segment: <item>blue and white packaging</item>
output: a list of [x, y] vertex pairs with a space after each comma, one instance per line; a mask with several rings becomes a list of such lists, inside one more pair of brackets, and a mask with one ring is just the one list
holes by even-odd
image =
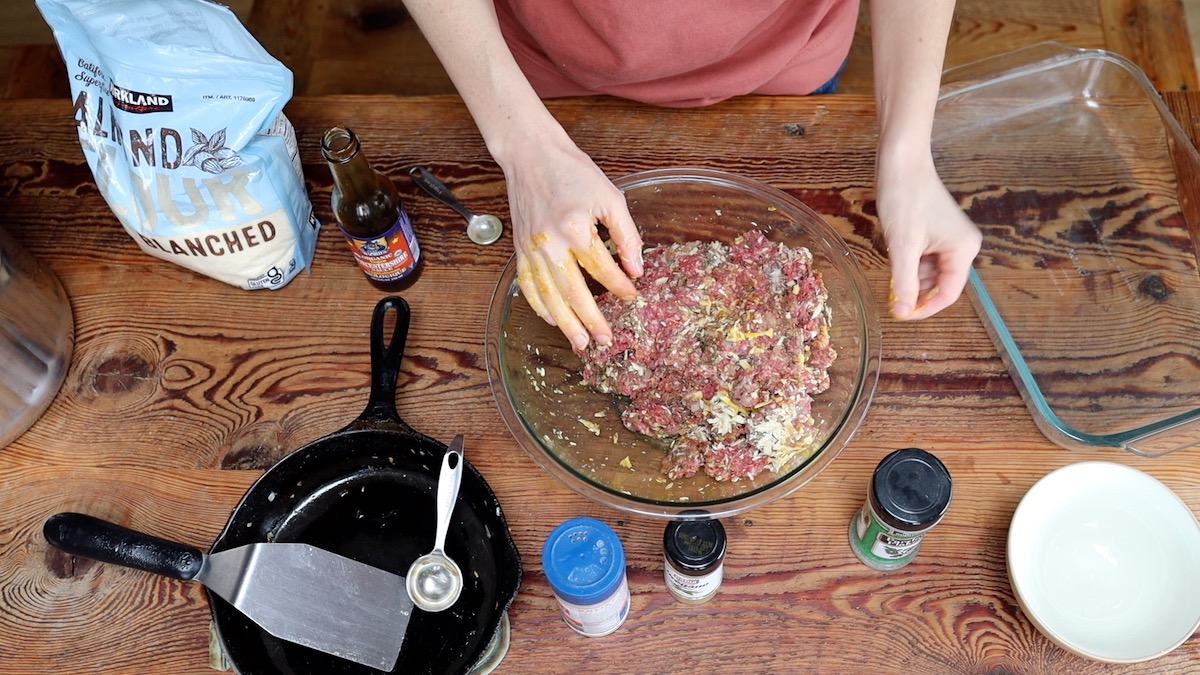
[[279, 289], [310, 264], [320, 226], [306, 192], [293, 128], [281, 111], [293, 93], [292, 73], [261, 46], [227, 7], [203, 0], [35, 0], [38, 9], [53, 30], [67, 67], [81, 145], [98, 187], [117, 218], [145, 252], [243, 289]]

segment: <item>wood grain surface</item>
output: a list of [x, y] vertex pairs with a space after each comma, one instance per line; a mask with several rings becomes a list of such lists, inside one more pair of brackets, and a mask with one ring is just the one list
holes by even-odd
[[[414, 312], [396, 406], [410, 426], [443, 440], [465, 433], [471, 459], [497, 492], [524, 560], [523, 587], [510, 611], [513, 643], [498, 672], [681, 673], [1178, 673], [1198, 670], [1200, 643], [1193, 639], [1159, 660], [1128, 666], [1101, 664], [1065, 652], [1039, 633], [1018, 607], [1004, 568], [1007, 527], [1017, 503], [1038, 477], [1081, 459], [1105, 459], [1140, 468], [1171, 486], [1194, 511], [1200, 508], [1200, 462], [1194, 450], [1148, 460], [1114, 450], [1070, 452], [1053, 445], [1038, 431], [974, 310], [964, 300], [927, 322], [905, 323], [884, 318], [883, 366], [873, 405], [853, 441], [821, 475], [788, 497], [725, 521], [730, 543], [724, 584], [713, 601], [693, 607], [676, 602], [664, 587], [660, 520], [630, 516], [584, 500], [541, 470], [518, 447], [496, 411], [484, 365], [485, 322], [494, 284], [512, 252], [511, 235], [483, 249], [466, 240], [461, 218], [422, 194], [404, 175], [409, 165], [428, 164], [472, 207], [508, 218], [504, 182], [457, 97], [298, 97], [286, 109], [298, 132], [305, 173], [322, 228], [313, 267], [280, 291], [242, 291], [146, 255], [126, 235], [95, 188], [64, 100], [0, 101], [0, 225], [59, 276], [72, 300], [77, 344], [65, 384], [44, 417], [0, 454], [0, 673], [210, 673], [209, 611], [201, 587], [65, 556], [48, 547], [40, 531], [46, 517], [76, 509], [207, 548], [248, 486], [275, 459], [354, 420], [367, 401], [369, 312], [383, 294], [365, 283], [329, 215], [330, 178], [319, 157], [318, 137], [331, 124], [354, 127], [375, 167], [394, 177], [418, 230], [428, 268], [406, 295]], [[730, 170], [784, 189], [822, 213], [851, 246], [882, 307], [887, 295], [887, 262], [873, 212], [874, 113], [871, 98], [845, 95], [817, 99], [749, 98], [698, 111], [656, 109], [603, 99], [553, 101], [550, 109], [611, 177], [672, 164]], [[867, 569], [851, 553], [845, 533], [877, 462], [892, 449], [921, 446], [944, 460], [956, 482], [951, 509], [910, 566], [887, 574]], [[546, 534], [563, 519], [583, 514], [601, 518], [616, 529], [625, 547], [633, 604], [627, 623], [604, 639], [579, 637], [563, 623], [542, 571], [539, 553]], [[1200, 98], [1182, 93], [1167, 98], [1187, 127], [1196, 129]]]

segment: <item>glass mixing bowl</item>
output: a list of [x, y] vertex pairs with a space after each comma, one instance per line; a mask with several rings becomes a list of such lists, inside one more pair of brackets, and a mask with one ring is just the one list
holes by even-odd
[[846, 242], [818, 214], [780, 190], [737, 175], [705, 169], [675, 168], [636, 173], [614, 181], [626, 196], [629, 209], [646, 245], [702, 240], [731, 241], [749, 229], [760, 229], [773, 241], [809, 248], [814, 257], [813, 268], [823, 276], [832, 310], [831, 343], [839, 354], [830, 370], [831, 387], [814, 398], [812, 410], [818, 429], [815, 451], [775, 472], [766, 469], [750, 480], [716, 481], [702, 471], [689, 478], [669, 480], [661, 468], [668, 442], [639, 435], [627, 430], [620, 421], [621, 398], [593, 391], [580, 377], [581, 363], [558, 328], [548, 325], [532, 311], [517, 286], [515, 257], [506, 264], [492, 299], [487, 323], [486, 356], [489, 379], [500, 413], [518, 443], [541, 467], [575, 491], [608, 507], [642, 515], [667, 518], [724, 517], [766, 504], [793, 492], [821, 472], [848, 442], [864, 418], [877, 383], [881, 349], [879, 318], [864, 276]]

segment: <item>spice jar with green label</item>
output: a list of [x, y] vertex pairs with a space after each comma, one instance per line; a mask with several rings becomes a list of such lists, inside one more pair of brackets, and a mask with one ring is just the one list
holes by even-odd
[[911, 562], [919, 550], [924, 535], [940, 521], [948, 509], [952, 493], [952, 479], [943, 463], [927, 451], [915, 447], [892, 452], [879, 463], [874, 472], [866, 501], [849, 524], [849, 538], [852, 551], [859, 560], [871, 568], [884, 571], [897, 569]]

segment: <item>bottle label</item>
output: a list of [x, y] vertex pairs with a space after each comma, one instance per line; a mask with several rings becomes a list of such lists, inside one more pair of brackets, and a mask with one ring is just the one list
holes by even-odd
[[631, 599], [626, 579], [622, 578], [618, 588], [607, 598], [596, 603], [588, 605], [578, 605], [562, 599], [556, 594], [565, 623], [577, 632], [587, 637], [599, 637], [613, 632], [624, 622], [630, 609]]
[[388, 231], [376, 237], [362, 238], [343, 232], [362, 271], [370, 278], [379, 282], [389, 282], [401, 279], [409, 275], [415, 268], [420, 259], [420, 251], [414, 231], [404, 206], [401, 204], [398, 219]]
[[876, 518], [868, 505], [863, 505], [852, 522], [850, 534], [853, 551], [860, 560], [871, 567], [883, 570], [895, 569], [908, 563], [916, 556], [925, 532], [915, 533], [899, 532], [889, 527]]
[[669, 590], [679, 599], [689, 602], [697, 602], [707, 599], [716, 592], [723, 580], [723, 565], [719, 565], [716, 569], [702, 576], [690, 576], [675, 569], [668, 558], [664, 566], [664, 577]]

